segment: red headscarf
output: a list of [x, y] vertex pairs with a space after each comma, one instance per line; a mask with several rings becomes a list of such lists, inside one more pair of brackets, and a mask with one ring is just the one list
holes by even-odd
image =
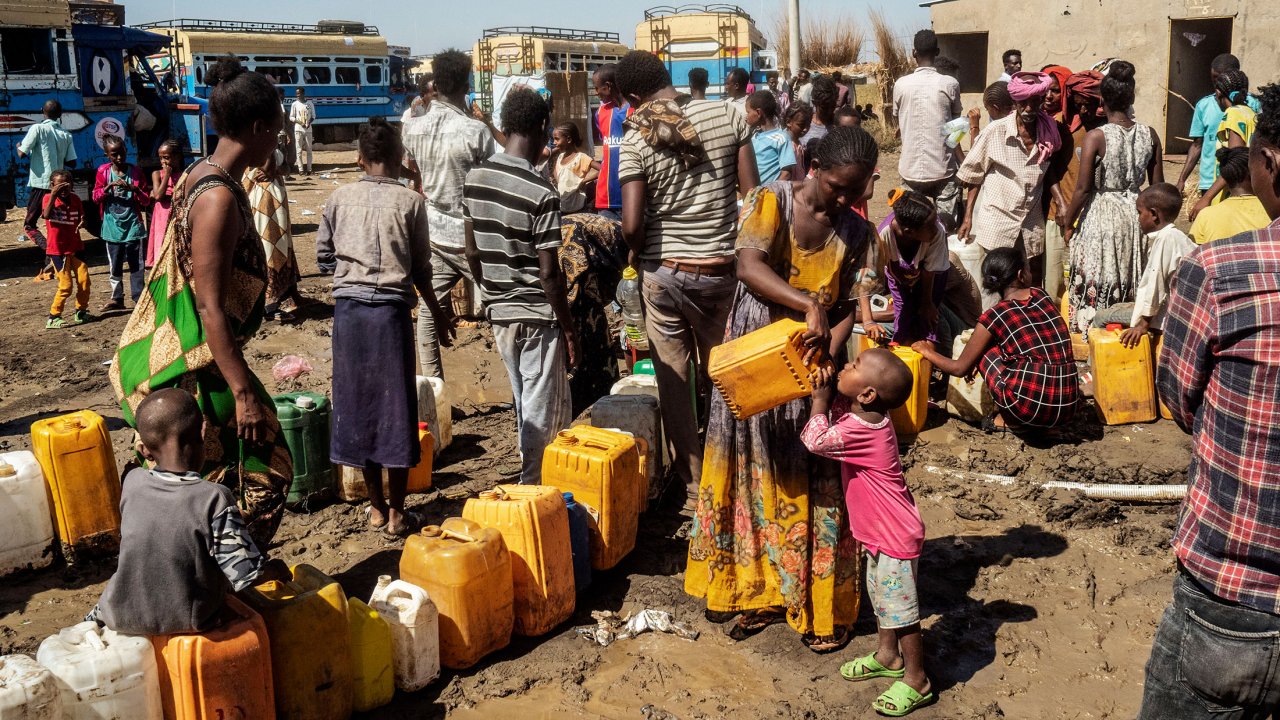
[[[1081, 96], [1095, 101], [1097, 105], [1097, 115], [1101, 117], [1105, 116], [1105, 111], [1102, 106], [1100, 90], [1100, 85], [1104, 77], [1100, 72], [1092, 70], [1072, 74], [1067, 80], [1066, 85], [1069, 94]], [[1072, 126], [1072, 131], [1076, 129], [1080, 119], [1078, 116]]]
[[1060, 65], [1050, 65], [1042, 71], [1052, 76], [1056, 79], [1061, 95], [1061, 105], [1057, 111], [1060, 115], [1060, 119], [1065, 122], [1069, 122], [1072, 106], [1069, 101], [1067, 87], [1067, 83], [1072, 73], [1068, 68]]

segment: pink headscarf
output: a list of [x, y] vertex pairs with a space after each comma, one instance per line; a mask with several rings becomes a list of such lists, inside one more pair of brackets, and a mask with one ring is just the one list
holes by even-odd
[[[1014, 102], [1022, 102], [1034, 97], [1044, 97], [1056, 81], [1054, 77], [1045, 73], [1024, 71], [1014, 74], [1008, 84], [1008, 90]], [[1037, 162], [1042, 163], [1047, 162], [1050, 157], [1063, 146], [1057, 123], [1043, 108], [1042, 102], [1037, 109], [1037, 147], [1040, 151]]]

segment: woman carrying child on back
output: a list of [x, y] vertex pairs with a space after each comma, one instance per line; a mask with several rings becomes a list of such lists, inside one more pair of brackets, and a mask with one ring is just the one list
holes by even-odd
[[[399, 133], [380, 117], [372, 117], [358, 138], [358, 164], [366, 174], [358, 181], [336, 189], [325, 206], [316, 240], [318, 262], [336, 265], [333, 281], [334, 300], [332, 397], [333, 407], [330, 459], [335, 464], [362, 469], [370, 504], [366, 511], [370, 526], [389, 535], [403, 536], [419, 528], [422, 519], [404, 507], [409, 471], [421, 461], [418, 434], [415, 349], [411, 313], [419, 293], [441, 328], [448, 326], [431, 286], [431, 257], [426, 209], [420, 195], [398, 183], [404, 152]], [[383, 496], [382, 469], [387, 470], [389, 497]], [[441, 345], [450, 346], [449, 336], [441, 335]]]
[[1014, 247], [992, 250], [983, 261], [982, 271], [984, 288], [1002, 299], [980, 317], [971, 339], [958, 359], [951, 359], [939, 353], [928, 342], [916, 342], [912, 347], [932, 363], [935, 368], [951, 376], [967, 377], [979, 367], [999, 412], [983, 421], [983, 428], [990, 432], [1021, 428], [1054, 428], [1073, 418], [1079, 398], [1078, 377], [1068, 330], [1054, 301], [1041, 289], [1034, 286], [1031, 270], [1023, 253]]
[[600, 174], [601, 164], [580, 150], [581, 138], [577, 126], [573, 123], [564, 123], [555, 127], [552, 133], [553, 152], [548, 163], [548, 167], [552, 182], [560, 195], [561, 213], [568, 214], [582, 211], [587, 203], [586, 186], [596, 180]]
[[[923, 340], [936, 347], [941, 306], [945, 291], [950, 263], [946, 239], [933, 202], [920, 192], [898, 188], [890, 192], [889, 201], [891, 211], [879, 227], [880, 249], [885, 255], [886, 281], [894, 302], [894, 329], [892, 340], [900, 345], [908, 345]], [[887, 338], [888, 333], [877, 322], [863, 324], [864, 331], [871, 340], [880, 341]]]

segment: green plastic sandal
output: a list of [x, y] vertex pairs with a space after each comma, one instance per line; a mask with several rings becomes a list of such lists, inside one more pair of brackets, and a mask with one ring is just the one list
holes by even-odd
[[935, 694], [931, 691], [926, 694], [922, 695], [902, 681], [896, 681], [888, 690], [883, 693], [872, 703], [872, 707], [877, 713], [891, 717], [903, 717], [918, 709], [931, 703], [936, 699]]
[[875, 652], [843, 664], [840, 668], [840, 673], [843, 678], [850, 681], [859, 681], [877, 678], [902, 678], [905, 674], [905, 667], [897, 670], [890, 669], [884, 666], [875, 659]]

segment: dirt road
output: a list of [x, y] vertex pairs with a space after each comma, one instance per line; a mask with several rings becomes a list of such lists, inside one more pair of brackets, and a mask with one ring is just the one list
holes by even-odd
[[[1067, 443], [1035, 448], [1011, 438], [987, 436], [936, 411], [904, 461], [929, 533], [921, 568], [922, 609], [930, 671], [941, 700], [915, 717], [956, 719], [1035, 718], [1129, 718], [1135, 714], [1152, 633], [1169, 596], [1174, 564], [1168, 546], [1177, 506], [1090, 501], [1036, 487], [1045, 480], [1151, 483], [1182, 483], [1189, 458], [1187, 438], [1170, 422], [1103, 429], [1090, 415], [1074, 425]], [[832, 656], [815, 656], [786, 628], [777, 626], [739, 644], [703, 618], [700, 604], [682, 592], [685, 543], [675, 537], [682, 518], [661, 508], [645, 515], [637, 550], [615, 570], [600, 575], [571, 621], [546, 638], [519, 640], [470, 671], [446, 674], [422, 693], [399, 696], [378, 718], [720, 718], [870, 717], [869, 704], [885, 685], [846, 683], [836, 673], [840, 663], [874, 648], [874, 623], [865, 610], [850, 647]], [[120, 459], [130, 438], [107, 381], [106, 367], [126, 318], [120, 313], [77, 328], [49, 332], [42, 328], [53, 284], [30, 282], [40, 263], [34, 249], [18, 241], [20, 216], [14, 210], [0, 230], [0, 315], [7, 319], [0, 350], [0, 451], [29, 448], [31, 421], [86, 407], [107, 417]], [[455, 406], [455, 442], [439, 460], [433, 491], [410, 500], [434, 522], [459, 513], [465, 497], [518, 475], [509, 384], [486, 330], [466, 330], [444, 357]], [[284, 353], [302, 354], [316, 367], [298, 385], [322, 392], [329, 390], [331, 303], [327, 279], [316, 274], [313, 258], [317, 214], [332, 187], [358, 178], [352, 151], [318, 153], [319, 177], [290, 183], [294, 226], [308, 304], [295, 325], [271, 324], [247, 346], [249, 363], [273, 391], [270, 368]], [[367, 598], [379, 573], [396, 573], [401, 544], [365, 531], [356, 506], [338, 504], [287, 516], [271, 552], [293, 563], [308, 562], [338, 578], [350, 594]], [[94, 604], [114, 566], [108, 562], [15, 575], [0, 581], [0, 653], [33, 652], [43, 637], [79, 619]], [[590, 611], [650, 608], [667, 610], [703, 631], [696, 643], [654, 633], [600, 648], [576, 636], [573, 627], [591, 623]], [[96, 241], [91, 246], [94, 311], [106, 300], [105, 252]], [[929, 471], [929, 467], [1017, 477], [1009, 486]], [[895, 179], [896, 157], [887, 157], [874, 215], [883, 215], [883, 192]]]

